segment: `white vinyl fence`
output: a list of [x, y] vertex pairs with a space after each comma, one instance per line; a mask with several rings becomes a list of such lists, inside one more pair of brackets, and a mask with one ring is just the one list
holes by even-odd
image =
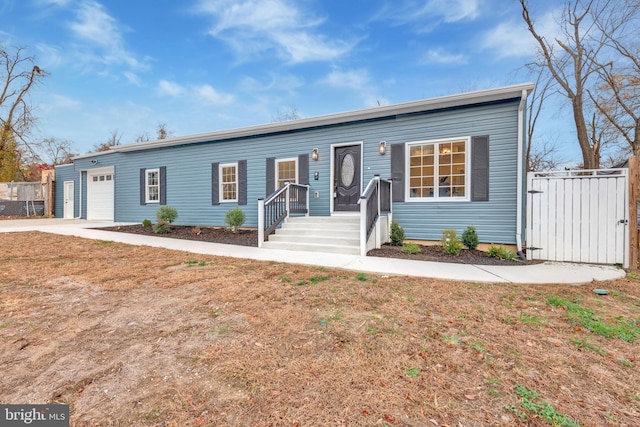
[[628, 212], [628, 169], [602, 169], [598, 170], [579, 170], [552, 172], [528, 172], [527, 215], [527, 255], [529, 259], [534, 259], [588, 263], [628, 265], [628, 243], [629, 235]]

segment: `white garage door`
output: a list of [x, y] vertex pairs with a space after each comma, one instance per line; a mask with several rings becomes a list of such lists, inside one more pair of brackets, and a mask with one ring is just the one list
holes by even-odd
[[113, 168], [104, 168], [106, 169], [93, 170], [89, 171], [87, 175], [88, 184], [87, 185], [87, 220], [97, 220], [114, 221], [114, 179], [115, 177]]

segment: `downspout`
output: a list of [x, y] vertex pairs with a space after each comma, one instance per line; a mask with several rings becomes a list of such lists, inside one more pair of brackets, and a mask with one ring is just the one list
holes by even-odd
[[516, 238], [517, 254], [522, 260], [526, 261], [526, 257], [523, 251], [522, 238], [522, 224], [523, 202], [523, 185], [522, 185], [524, 162], [523, 158], [524, 148], [524, 119], [524, 113], [526, 105], [526, 99], [528, 95], [527, 90], [522, 90], [521, 100], [518, 109], [518, 131], [517, 154], [517, 191], [516, 232]]

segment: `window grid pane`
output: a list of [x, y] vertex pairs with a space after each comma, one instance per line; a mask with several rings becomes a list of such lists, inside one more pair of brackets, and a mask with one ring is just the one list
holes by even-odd
[[156, 171], [147, 171], [147, 201], [151, 202], [155, 201], [159, 201], [159, 171], [155, 170]]
[[221, 168], [222, 200], [231, 201], [237, 199], [237, 192], [236, 169], [236, 165], [232, 166], [225, 166]]
[[286, 182], [296, 183], [296, 163], [293, 159], [292, 161], [284, 161], [278, 162], [277, 173], [277, 183], [279, 189], [284, 186]]
[[465, 141], [460, 141], [410, 145], [409, 160], [409, 198], [442, 198], [465, 197], [466, 191], [466, 179], [465, 170], [466, 162]]

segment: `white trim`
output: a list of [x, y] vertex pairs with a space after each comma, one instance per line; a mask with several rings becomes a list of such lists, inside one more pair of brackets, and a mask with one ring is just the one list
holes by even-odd
[[[219, 193], [218, 202], [222, 204], [223, 203], [237, 203], [238, 201], [239, 180], [238, 179], [238, 162], [231, 162], [229, 163], [219, 164], [218, 171], [219, 177], [218, 181], [219, 187]], [[226, 167], [235, 167], [235, 183], [236, 189], [235, 193], [236, 195], [235, 199], [224, 200], [223, 183], [222, 169]]]
[[[524, 131], [526, 99], [529, 93], [523, 89], [518, 109], [517, 152], [517, 171], [516, 206], [516, 245], [518, 253], [521, 254], [523, 246], [522, 243], [522, 225], [523, 191], [523, 176], [524, 178], [523, 163], [527, 160], [523, 158], [524, 154]], [[528, 185], [526, 180], [524, 186]]]
[[274, 174], [275, 172], [274, 183], [275, 181], [276, 191], [279, 187], [278, 186], [279, 177], [278, 172], [279, 172], [278, 165], [280, 163], [293, 161], [295, 166], [295, 171], [294, 182], [290, 182], [293, 184], [297, 184], [298, 174], [298, 158], [296, 157], [291, 157], [293, 158], [289, 158], [275, 159], [275, 168]]
[[[406, 195], [405, 201], [412, 203], [445, 203], [468, 202], [471, 200], [470, 194], [471, 150], [471, 136], [464, 136], [462, 137], [457, 137], [429, 140], [413, 141], [405, 143], [405, 186], [404, 190]], [[451, 142], [465, 141], [465, 197], [439, 197], [438, 191], [434, 191], [434, 197], [411, 197], [410, 188], [410, 149], [412, 145], [437, 144]], [[434, 190], [438, 190], [438, 183], [435, 182], [439, 177], [438, 165], [438, 151], [434, 149]]]
[[[161, 180], [160, 173], [160, 168], [150, 168], [145, 170], [145, 204], [159, 204], [161, 197], [160, 191], [161, 193], [161, 188], [160, 184]], [[158, 184], [157, 182], [158, 191], [157, 196], [158, 196], [157, 200], [149, 200], [149, 173], [153, 172], [157, 172], [157, 176]]]
[[[341, 211], [336, 212], [334, 205], [335, 196], [334, 192], [335, 168], [335, 149], [340, 147], [360, 145], [360, 194], [362, 194], [363, 187], [364, 165], [364, 141], [357, 141], [355, 142], [336, 143], [330, 145], [330, 170], [329, 191], [328, 193], [330, 197], [330, 215], [343, 214]], [[356, 211], [353, 211], [357, 214], [360, 214]]]

